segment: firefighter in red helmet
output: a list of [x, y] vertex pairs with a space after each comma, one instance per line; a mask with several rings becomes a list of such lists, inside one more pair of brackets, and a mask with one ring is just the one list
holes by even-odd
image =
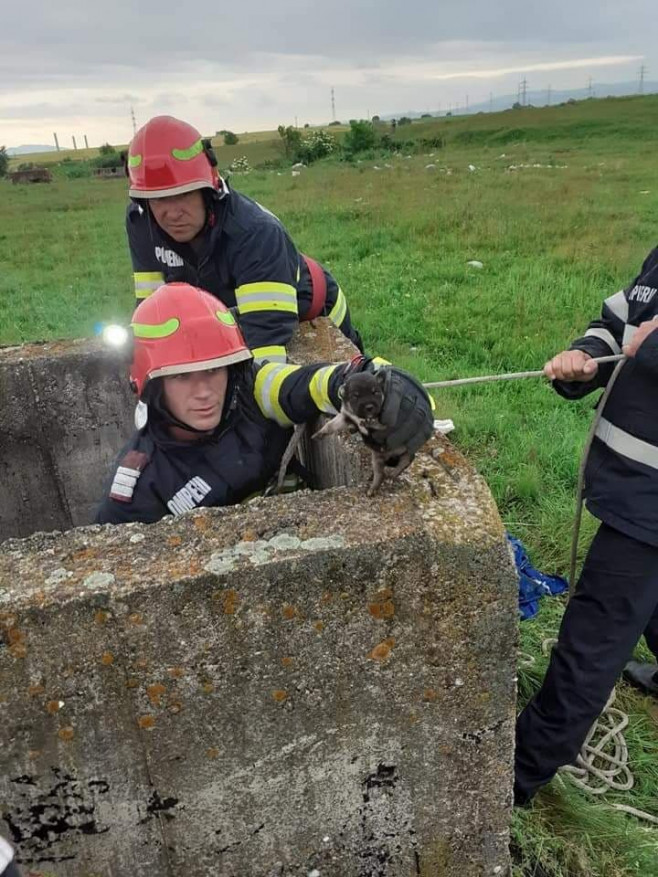
[[164, 282], [188, 282], [211, 293], [228, 307], [238, 307], [241, 328], [256, 361], [286, 362], [286, 346], [299, 320], [307, 320], [326, 314], [360, 350], [361, 338], [352, 325], [345, 295], [329, 272], [315, 261], [300, 254], [278, 218], [252, 200], [229, 187], [219, 174], [212, 147], [193, 126], [169, 116], [154, 117], [138, 131], [129, 147], [126, 163], [132, 202], [128, 208], [126, 226], [133, 265], [136, 297], [141, 302]]
[[256, 493], [262, 493], [275, 476], [290, 438], [292, 425], [315, 419], [321, 413], [335, 413], [340, 406], [339, 390], [348, 372], [384, 369], [396, 378], [385, 382], [385, 408], [400, 443], [417, 450], [432, 433], [433, 421], [428, 395], [415, 379], [393, 366], [379, 366], [362, 355], [350, 363], [301, 366], [279, 363], [256, 364], [231, 312], [213, 296], [186, 283], [165, 284], [137, 307], [133, 319], [133, 359], [130, 373], [132, 387], [148, 408], [148, 418], [121, 453], [96, 519], [98, 523], [153, 522], [168, 514], [176, 515], [197, 507], [235, 504]]

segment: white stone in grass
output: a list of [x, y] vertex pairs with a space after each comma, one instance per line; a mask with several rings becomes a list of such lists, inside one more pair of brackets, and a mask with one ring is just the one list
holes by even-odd
[[291, 175], [293, 176], [291, 177], [296, 177], [300, 176], [300, 171], [298, 170], [292, 170]]
[[468, 166], [468, 170], [471, 172], [473, 172], [477, 170], [476, 166], [469, 164]]
[[436, 171], [436, 164], [432, 163], [430, 163], [425, 166], [425, 170], [433, 172], [434, 171]]
[[484, 267], [482, 262], [477, 260], [471, 260], [467, 262], [468, 267], [469, 266], [477, 269], [481, 269]]

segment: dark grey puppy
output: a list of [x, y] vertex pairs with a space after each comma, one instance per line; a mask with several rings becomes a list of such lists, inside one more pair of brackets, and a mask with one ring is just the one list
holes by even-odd
[[[361, 372], [347, 377], [339, 392], [342, 404], [340, 412], [312, 436], [316, 439], [346, 431], [359, 432], [362, 436], [365, 444], [370, 448], [372, 457], [373, 479], [367, 492], [368, 496], [374, 495], [379, 488], [386, 474], [392, 478], [396, 477], [409, 466], [413, 458], [405, 446], [388, 450], [385, 443], [391, 429], [378, 420], [385, 403], [384, 388], [387, 374], [382, 370], [374, 374], [367, 372]], [[387, 463], [396, 462], [386, 470]]]

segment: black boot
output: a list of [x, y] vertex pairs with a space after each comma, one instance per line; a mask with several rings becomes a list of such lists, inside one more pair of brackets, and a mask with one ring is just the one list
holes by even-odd
[[658, 698], [658, 665], [654, 663], [633, 661], [629, 661], [626, 665], [623, 672], [623, 676], [629, 683], [645, 692]]

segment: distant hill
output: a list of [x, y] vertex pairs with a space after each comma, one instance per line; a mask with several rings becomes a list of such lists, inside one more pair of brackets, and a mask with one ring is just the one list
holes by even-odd
[[28, 145], [23, 145], [16, 147], [11, 147], [7, 149], [7, 154], [10, 156], [16, 156], [37, 153], [52, 152], [56, 151], [54, 146], [48, 145], [35, 145], [32, 144]]
[[[607, 84], [592, 83], [592, 95], [587, 88], [568, 90], [551, 90], [550, 99], [551, 106], [571, 100], [584, 100], [591, 96], [595, 98], [630, 96], [638, 94], [638, 81]], [[511, 108], [513, 104], [519, 101], [519, 94], [515, 93], [494, 97], [492, 102], [488, 101], [471, 105], [469, 107], [453, 105], [452, 110], [453, 115], [475, 114], [479, 112], [497, 112]], [[405, 116], [414, 119], [419, 118], [425, 113], [429, 113], [433, 116], [444, 116], [448, 108], [443, 105], [440, 110], [428, 110], [422, 111], [410, 110], [380, 115], [381, 120], [388, 120]], [[540, 90], [526, 91], [526, 104], [539, 107], [548, 105], [549, 97], [547, 88]], [[658, 81], [644, 82], [644, 94], [658, 93]]]

